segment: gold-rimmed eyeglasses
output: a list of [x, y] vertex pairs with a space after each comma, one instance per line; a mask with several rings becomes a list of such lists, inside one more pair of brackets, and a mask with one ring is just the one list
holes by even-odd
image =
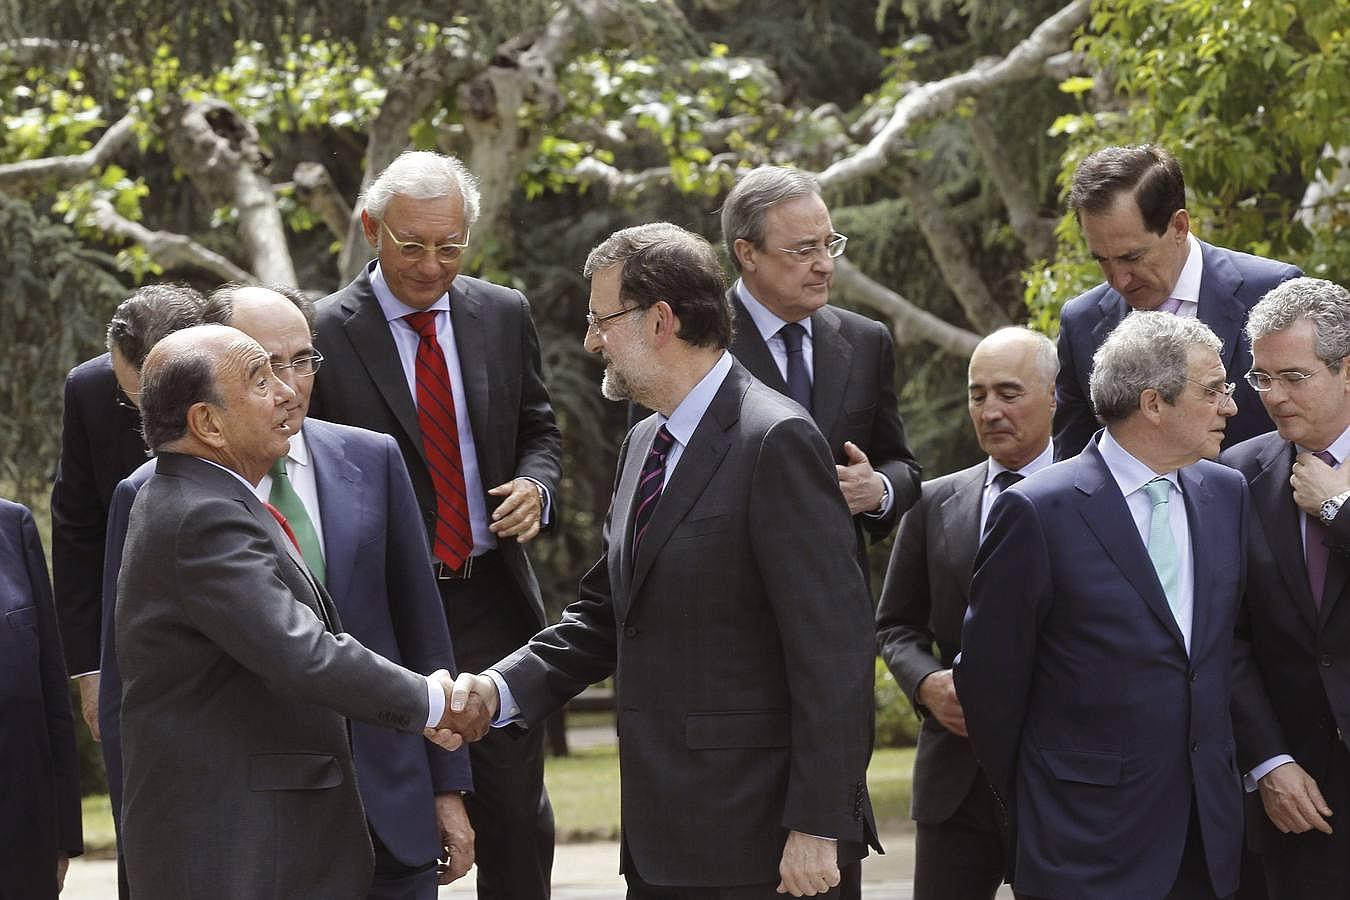
[[428, 251], [434, 249], [436, 260], [443, 264], [449, 264], [458, 260], [469, 244], [469, 235], [467, 230], [464, 243], [448, 243], [436, 245], [432, 249], [429, 245], [415, 241], [402, 241], [395, 236], [386, 223], [382, 222], [382, 226], [390, 239], [394, 243], [403, 259], [412, 262], [418, 262], [425, 258]]

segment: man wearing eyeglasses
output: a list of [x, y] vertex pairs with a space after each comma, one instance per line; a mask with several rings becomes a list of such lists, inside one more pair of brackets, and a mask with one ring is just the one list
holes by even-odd
[[[392, 435], [399, 444], [432, 549], [432, 563], [460, 668], [478, 671], [519, 646], [546, 623], [539, 587], [523, 546], [556, 519], [562, 445], [542, 375], [539, 343], [526, 299], [520, 292], [460, 274], [460, 265], [480, 203], [476, 181], [457, 159], [434, 153], [408, 151], [377, 176], [363, 195], [365, 236], [378, 255], [352, 283], [318, 303], [315, 345], [327, 359], [315, 382], [311, 415]], [[543, 786], [543, 728], [522, 735], [495, 733], [471, 749], [474, 790], [465, 800], [475, 834], [479, 897], [539, 900], [548, 897], [553, 848], [552, 815]]]
[[[1240, 333], [1249, 309], [1272, 287], [1301, 273], [1295, 266], [1210, 245], [1191, 234], [1182, 169], [1176, 159], [1162, 146], [1107, 147], [1083, 159], [1075, 172], [1068, 198], [1091, 254], [1101, 268], [1106, 281], [1067, 302], [1062, 310], [1058, 343], [1060, 359], [1054, 437], [1057, 460], [1077, 455], [1099, 426], [1088, 396], [1093, 355], [1105, 338], [1130, 310], [1160, 310], [1204, 322], [1222, 340], [1221, 358], [1228, 372], [1245, 373], [1251, 364], [1250, 352]], [[1240, 380], [1236, 399], [1238, 411], [1229, 421], [1224, 448], [1272, 429], [1272, 424], [1252, 390]]]
[[1238, 765], [1261, 803], [1248, 817], [1249, 838], [1262, 855], [1271, 899], [1292, 900], [1350, 896], [1350, 575], [1350, 514], [1343, 513], [1350, 491], [1350, 366], [1350, 291], [1325, 279], [1297, 278], [1272, 289], [1252, 310], [1245, 329], [1252, 343], [1253, 367], [1246, 377], [1276, 425], [1277, 433], [1258, 436], [1227, 450], [1220, 460], [1238, 469], [1249, 481], [1255, 517], [1248, 547], [1248, 584], [1240, 635], [1250, 643], [1255, 664], [1234, 694]]
[[720, 216], [728, 254], [741, 277], [727, 293], [734, 307], [735, 325], [732, 353], [757, 379], [794, 399], [810, 412], [835, 457], [840, 487], [854, 519], [859, 562], [865, 575], [869, 574], [864, 529], [875, 541], [886, 538], [918, 496], [920, 469], [906, 441], [895, 389], [893, 343], [888, 327], [863, 315], [828, 305], [835, 258], [843, 254], [848, 238], [835, 232], [816, 180], [809, 174], [787, 167], [760, 167], [741, 178], [726, 199]]

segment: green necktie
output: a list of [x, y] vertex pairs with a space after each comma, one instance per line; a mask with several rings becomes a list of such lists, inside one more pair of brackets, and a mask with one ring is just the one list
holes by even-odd
[[1152, 503], [1147, 549], [1174, 616], [1178, 613], [1180, 565], [1179, 555], [1170, 523], [1169, 502], [1171, 483], [1167, 478], [1158, 477], [1144, 485]]
[[302, 555], [317, 581], [325, 584], [325, 567], [322, 549], [312, 522], [299, 496], [295, 490], [286, 472], [285, 456], [275, 462], [270, 472], [272, 483], [268, 501], [283, 514], [295, 535]]

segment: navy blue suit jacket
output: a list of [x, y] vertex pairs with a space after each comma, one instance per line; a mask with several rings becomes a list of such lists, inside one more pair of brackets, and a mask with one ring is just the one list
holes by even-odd
[[28, 508], [0, 499], [0, 673], [0, 762], [6, 784], [0, 791], [0, 896], [38, 900], [57, 900], [56, 871], [58, 853], [73, 857], [82, 853], [81, 812], [74, 725], [64, 663], [47, 570], [34, 521]]
[[1094, 442], [1077, 457], [1037, 473], [1005, 491], [995, 502], [977, 558], [955, 680], [977, 756], [1010, 809], [1015, 889], [1038, 897], [1134, 900], [1165, 895], [1178, 875], [1194, 797], [1212, 886], [1220, 897], [1237, 888], [1242, 828], [1242, 788], [1235, 760], [1229, 707], [1234, 656], [1233, 636], [1245, 572], [1243, 549], [1248, 516], [1247, 486], [1233, 470], [1205, 460], [1180, 470], [1194, 560], [1194, 615], [1189, 656], [1149, 557], [1115, 481]]
[[[1203, 269], [1197, 315], [1223, 342], [1221, 357], [1230, 381], [1236, 383], [1237, 414], [1227, 421], [1224, 448], [1274, 429], [1258, 397], [1243, 377], [1252, 365], [1250, 346], [1243, 332], [1249, 310], [1272, 288], [1303, 273], [1292, 265], [1218, 247], [1200, 241]], [[1056, 409], [1054, 417], [1055, 458], [1064, 460], [1080, 452], [1100, 426], [1091, 406], [1089, 383], [1094, 354], [1129, 310], [1124, 298], [1105, 282], [1067, 302], [1061, 312], [1058, 346], [1060, 369], [1056, 384]]]
[[[443, 668], [456, 673], [453, 651], [412, 486], [395, 441], [389, 436], [310, 418], [304, 422], [304, 436], [314, 465], [323, 534], [327, 589], [339, 611], [344, 630], [369, 649], [422, 675]], [[432, 794], [472, 788], [467, 749], [448, 754], [416, 735], [352, 721], [351, 736], [360, 792], [371, 827], [394, 856], [409, 865], [421, 865], [435, 859], [441, 847]], [[120, 743], [120, 682], [112, 636], [117, 572], [132, 499], [155, 469], [152, 460], [118, 486], [113, 498], [105, 579], [105, 621], [100, 710], [106, 760], [110, 743]]]

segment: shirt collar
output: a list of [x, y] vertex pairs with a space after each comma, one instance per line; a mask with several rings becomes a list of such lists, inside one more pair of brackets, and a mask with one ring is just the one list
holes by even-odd
[[985, 482], [985, 487], [989, 486], [997, 475], [1004, 471], [1012, 471], [1025, 477], [1035, 473], [1047, 467], [1053, 463], [1053, 444], [1048, 441], [1046, 446], [1041, 453], [1020, 469], [1012, 470], [1003, 465], [992, 457], [988, 458], [987, 476]]
[[[1338, 465], [1345, 463], [1350, 455], [1350, 428], [1349, 428], [1326, 448], [1337, 459]], [[1299, 452], [1317, 452], [1301, 446], [1297, 448]]]
[[[392, 322], [413, 313], [421, 311], [404, 303], [394, 295], [383, 275], [379, 264], [377, 261], [369, 276], [372, 287], [383, 314], [387, 322]], [[426, 309], [437, 311], [449, 311], [450, 307], [448, 291]]]
[[1116, 442], [1109, 429], [1104, 429], [1098, 448], [1108, 468], [1124, 496], [1128, 497], [1132, 493], [1141, 490], [1150, 482], [1159, 477], [1166, 478], [1180, 493], [1181, 489], [1176, 470], [1161, 476]]
[[721, 356], [708, 372], [686, 395], [677, 406], [670, 417], [662, 422], [681, 447], [687, 446], [693, 434], [730, 370], [732, 362], [731, 354], [724, 350]]
[[1187, 233], [1188, 255], [1170, 296], [1184, 302], [1199, 302], [1203, 265], [1202, 253], [1198, 241], [1193, 234]]
[[308, 453], [307, 446], [304, 436], [304, 427], [302, 422], [301, 428], [290, 439], [290, 443], [287, 458], [302, 466], [308, 466], [310, 462], [310, 457]]
[[[767, 308], [752, 295], [742, 279], [738, 279], [735, 288], [738, 297], [742, 302], [760, 334], [766, 343], [788, 322]], [[812, 325], [811, 316], [799, 321], [808, 336], [812, 335]]]

